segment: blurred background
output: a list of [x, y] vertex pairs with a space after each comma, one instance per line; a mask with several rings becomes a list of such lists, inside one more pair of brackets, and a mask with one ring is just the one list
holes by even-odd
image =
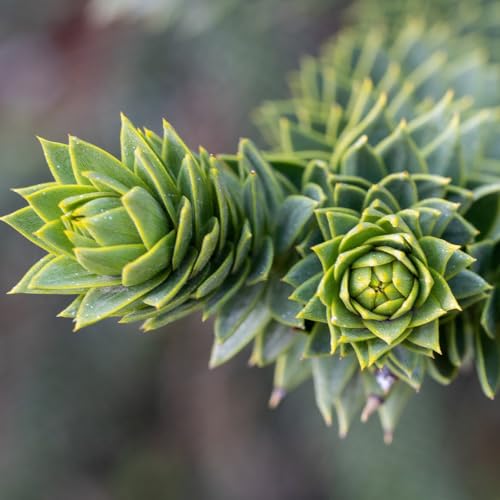
[[[255, 500], [500, 499], [500, 403], [485, 400], [473, 376], [466, 374], [448, 390], [429, 381], [405, 411], [391, 447], [384, 446], [377, 420], [355, 426], [346, 440], [338, 440], [335, 429], [326, 428], [315, 407], [312, 387], [306, 385], [286, 399], [278, 411], [266, 408], [272, 382], [272, 371], [247, 368], [245, 354], [213, 372], [207, 368], [212, 336], [210, 323], [202, 326], [198, 316], [145, 336], [133, 325], [118, 326], [108, 321], [73, 335], [71, 321], [55, 318], [68, 300], [49, 296], [8, 296], [4, 295], [42, 253], [6, 226], [0, 225], [0, 500], [133, 500], [152, 499]], [[36, 135], [63, 142], [68, 132], [117, 152], [120, 110], [138, 124], [160, 131], [162, 117], [167, 117], [192, 148], [202, 144], [211, 152], [233, 152], [240, 136], [259, 138], [248, 117], [262, 99], [286, 96], [286, 73], [295, 68], [301, 55], [316, 52], [320, 43], [340, 29], [345, 0], [101, 0], [0, 0], [0, 214], [24, 205], [8, 188], [49, 180]]]

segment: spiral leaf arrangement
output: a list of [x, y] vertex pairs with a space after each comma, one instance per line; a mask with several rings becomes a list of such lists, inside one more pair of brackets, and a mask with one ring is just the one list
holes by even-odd
[[[267, 232], [267, 202], [263, 199], [256, 171], [267, 167], [249, 142], [241, 141], [240, 177], [227, 166], [202, 150], [195, 158], [169, 124], [165, 122], [163, 140], [149, 131], [140, 132], [123, 116], [121, 137], [122, 147], [121, 160], [84, 141], [71, 137], [68, 145], [41, 140], [54, 181], [16, 190], [29, 204], [2, 219], [49, 253], [33, 266], [12, 293], [53, 293], [78, 295], [61, 316], [74, 318], [77, 330], [110, 316], [120, 316], [122, 322], [143, 321], [144, 330], [154, 329], [202, 308], [206, 315], [215, 314], [242, 286], [255, 284], [266, 279], [273, 259], [273, 245]], [[269, 203], [279, 204], [282, 188], [276, 183], [276, 189], [269, 196]]]
[[408, 397], [422, 386], [426, 374], [447, 385], [470, 360], [475, 363], [481, 387], [492, 398], [500, 385], [500, 153], [496, 144], [500, 126], [498, 85], [500, 72], [469, 39], [457, 50], [460, 31], [412, 20], [402, 31], [375, 29], [362, 36], [349, 29], [327, 45], [319, 59], [307, 58], [292, 79], [292, 100], [263, 104], [256, 116], [273, 151], [261, 152], [249, 140], [242, 140], [235, 155], [210, 156], [204, 149], [193, 153], [166, 121], [162, 137], [122, 120], [121, 159], [72, 136], [67, 145], [41, 140], [53, 181], [17, 190], [29, 205], [2, 219], [47, 252], [12, 291], [18, 293], [57, 293], [77, 296], [60, 315], [74, 320], [76, 330], [115, 315], [122, 323], [141, 321], [143, 330], [153, 330], [199, 310], [205, 319], [215, 315], [215, 340], [209, 365], [218, 366], [252, 343], [250, 365], [274, 365], [275, 373], [270, 405], [275, 407], [289, 391], [312, 376], [317, 404], [327, 424], [336, 412], [340, 435], [345, 435], [353, 418], [361, 412], [362, 421], [377, 411], [388, 442]]
[[[313, 246], [310, 254], [291, 268], [284, 280], [296, 288], [291, 298], [303, 306], [300, 316], [312, 322], [322, 322], [328, 324], [328, 330], [318, 328], [310, 337], [311, 354], [329, 355], [339, 350], [342, 357], [354, 351], [362, 370], [375, 364], [381, 369], [389, 367], [394, 374], [418, 388], [428, 360], [441, 353], [439, 324], [445, 320], [452, 321], [460, 311], [484, 299], [491, 288], [478, 274], [468, 269], [475, 259], [460, 249], [472, 242], [477, 232], [458, 212], [460, 203], [449, 201], [449, 179], [434, 175], [401, 173], [388, 175], [378, 184], [361, 183], [357, 178], [339, 178], [332, 183], [333, 205], [316, 211], [322, 242]], [[465, 189], [452, 193], [466, 199], [471, 195]], [[321, 341], [326, 332], [329, 342]], [[429, 192], [441, 196], [428, 198]]]

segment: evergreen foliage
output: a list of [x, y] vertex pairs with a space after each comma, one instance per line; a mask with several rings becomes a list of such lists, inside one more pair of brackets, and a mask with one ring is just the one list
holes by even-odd
[[212, 156], [203, 149], [191, 151], [166, 121], [162, 137], [147, 129], [138, 129], [123, 116], [120, 159], [82, 140], [70, 136], [68, 145], [41, 140], [53, 181], [16, 190], [28, 204], [3, 220], [48, 253], [25, 274], [12, 293], [73, 294], [75, 298], [60, 315], [74, 320], [76, 330], [112, 316], [124, 323], [140, 321], [144, 331], [156, 329], [199, 310], [205, 319], [214, 316], [215, 339], [209, 365], [218, 367], [252, 343], [250, 363], [257, 366], [275, 365], [274, 387], [269, 404], [276, 406], [287, 392], [312, 377], [317, 405], [328, 425], [336, 412], [340, 434], [345, 435], [353, 418], [360, 413], [363, 421], [376, 411], [389, 442], [404, 404], [428, 375], [444, 385], [452, 381], [464, 365], [474, 362], [483, 392], [492, 399], [500, 385], [500, 151], [497, 138], [500, 131], [500, 69], [488, 60], [490, 29], [473, 36], [473, 10], [460, 26], [430, 25], [413, 18], [401, 28], [347, 29], [327, 44], [318, 58], [306, 58], [291, 79], [291, 99], [263, 104], [255, 116], [272, 150], [260, 151], [250, 140], [242, 139], [236, 154]]

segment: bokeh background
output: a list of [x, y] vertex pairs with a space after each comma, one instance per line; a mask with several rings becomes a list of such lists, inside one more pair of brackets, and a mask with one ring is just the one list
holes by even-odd
[[[133, 325], [117, 326], [110, 320], [73, 335], [70, 321], [55, 318], [66, 302], [62, 297], [5, 295], [41, 252], [4, 225], [0, 226], [0, 500], [206, 500], [422, 500], [500, 500], [500, 403], [484, 399], [471, 373], [446, 390], [429, 381], [405, 411], [391, 447], [384, 446], [377, 421], [355, 425], [347, 439], [339, 440], [334, 429], [325, 427], [315, 407], [312, 386], [303, 386], [273, 412], [267, 408], [273, 373], [245, 366], [247, 353], [214, 372], [207, 369], [211, 340], [211, 324], [202, 325], [196, 317], [145, 336]], [[202, 144], [211, 152], [234, 152], [239, 136], [259, 137], [248, 116], [261, 100], [286, 96], [285, 74], [294, 68], [302, 55], [315, 52], [321, 42], [341, 28], [346, 2], [341, 0], [75, 0], [0, 0], [0, 214], [23, 205], [8, 188], [43, 182], [48, 174], [35, 134], [63, 142], [68, 132], [117, 152], [120, 110], [136, 122], [158, 131], [165, 115], [192, 147]]]

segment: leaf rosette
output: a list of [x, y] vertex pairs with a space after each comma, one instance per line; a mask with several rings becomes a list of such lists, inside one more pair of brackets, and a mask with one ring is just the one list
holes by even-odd
[[[406, 339], [425, 350], [439, 351], [438, 330], [438, 318], [449, 312], [460, 308], [443, 275], [448, 260], [460, 247], [429, 235], [418, 240], [405, 223], [401, 215], [381, 215], [373, 222], [360, 222], [344, 235], [340, 235], [329, 242], [333, 265], [327, 270], [318, 295], [328, 308], [330, 324], [340, 330], [339, 341], [353, 341], [356, 350], [368, 349], [368, 364], [372, 364], [386, 352]], [[414, 210], [411, 215], [419, 219], [421, 214]], [[366, 212], [362, 220], [368, 219]], [[439, 262], [440, 254], [444, 259]], [[360, 360], [364, 365], [364, 356]]]
[[[426, 197], [424, 193], [438, 188], [443, 195], [447, 180], [438, 176], [402, 173], [387, 176], [382, 181], [363, 190], [351, 179], [340, 176], [333, 189], [339, 206], [318, 209], [316, 213], [323, 241], [312, 248], [314, 253], [296, 265], [285, 278], [290, 283], [300, 269], [317, 256], [321, 264], [321, 271], [297, 287], [291, 299], [305, 304], [300, 316], [309, 321], [328, 323], [330, 337], [329, 354], [340, 348], [342, 354], [350, 346], [355, 353], [362, 369], [370, 366], [401, 365], [401, 356], [418, 356], [431, 357], [440, 352], [440, 322], [454, 317], [456, 313], [485, 297], [490, 285], [468, 268], [475, 261], [465, 250], [465, 246], [473, 241], [477, 232], [460, 214], [460, 204], [445, 198]], [[460, 190], [461, 195], [466, 197], [467, 190]], [[341, 192], [352, 194], [343, 198]], [[463, 296], [462, 290], [467, 290], [467, 297]]]
[[[259, 178], [251, 169], [241, 170], [241, 179], [226, 165], [202, 151], [196, 156], [188, 149], [169, 124], [165, 122], [163, 139], [149, 131], [139, 131], [124, 117], [121, 138], [121, 160], [93, 145], [71, 136], [68, 145], [41, 140], [54, 181], [16, 190], [29, 204], [2, 219], [49, 253], [34, 265], [12, 292], [19, 293], [76, 294], [78, 298], [60, 315], [75, 318], [77, 330], [110, 316], [121, 316], [124, 322], [143, 320], [145, 330], [154, 329], [201, 308], [213, 315], [248, 278], [254, 283], [265, 277], [272, 262], [272, 248], [265, 236], [265, 221], [244, 215], [258, 205]], [[252, 274], [251, 260], [263, 247], [266, 251], [261, 259], [252, 259], [260, 267]], [[242, 155], [245, 162], [253, 146], [244, 143]]]

